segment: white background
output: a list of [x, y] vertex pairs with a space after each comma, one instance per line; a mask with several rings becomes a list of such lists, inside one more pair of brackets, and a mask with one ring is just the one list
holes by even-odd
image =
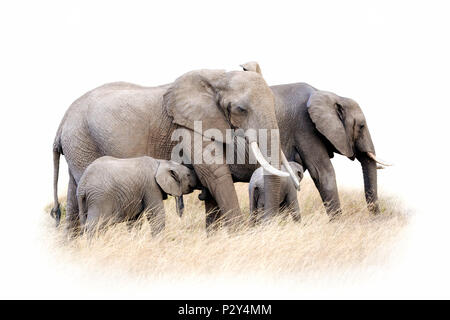
[[[0, 46], [1, 173], [0, 268], [0, 298], [76, 298], [80, 297], [163, 298], [450, 298], [448, 288], [450, 281], [448, 185], [447, 179], [449, 110], [450, 7], [446, 1], [272, 1], [127, 1], [17, 1], [0, 4]], [[395, 163], [393, 167], [379, 173], [380, 191], [399, 195], [416, 213], [411, 233], [389, 266], [374, 270], [371, 280], [345, 282], [340, 284], [288, 288], [286, 283], [266, 283], [256, 280], [236, 283], [219, 281], [205, 285], [189, 283], [155, 284], [151, 288], [130, 283], [107, 280], [85, 281], [80, 271], [68, 266], [56, 265], [38, 239], [39, 219], [43, 206], [52, 200], [52, 143], [58, 124], [69, 105], [83, 93], [103, 83], [121, 80], [150, 86], [169, 83], [185, 72], [199, 68], [238, 69], [238, 65], [251, 60], [257, 60], [269, 85], [304, 81], [316, 87], [353, 98], [363, 107], [379, 157]], [[337, 155], [334, 160], [339, 186], [363, 186], [360, 165]], [[67, 176], [65, 164], [60, 171], [60, 193], [65, 190]]]

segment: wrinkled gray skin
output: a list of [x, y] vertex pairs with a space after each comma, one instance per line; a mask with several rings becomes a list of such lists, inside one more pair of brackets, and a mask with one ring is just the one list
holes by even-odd
[[192, 192], [197, 184], [196, 176], [194, 172], [186, 167], [173, 161], [159, 160], [149, 157], [144, 157], [121, 159], [105, 156], [98, 159], [91, 163], [84, 172], [78, 184], [77, 195], [81, 230], [86, 230], [90, 235], [98, 226], [99, 222], [113, 223], [136, 219], [143, 212], [152, 224], [152, 234], [154, 235], [160, 232], [165, 226], [165, 214], [163, 200], [167, 198], [168, 194], [177, 197]]
[[[60, 212], [57, 194], [57, 186], [60, 154], [64, 155], [68, 164], [70, 179], [67, 196], [66, 219], [66, 228], [69, 232], [78, 225], [78, 205], [76, 197], [76, 189], [82, 174], [89, 164], [99, 157], [107, 155], [119, 158], [127, 158], [147, 155], [159, 159], [171, 159], [171, 151], [178, 141], [171, 141], [171, 136], [176, 128], [186, 128], [191, 137], [194, 135], [194, 121], [203, 120], [203, 131], [212, 128], [218, 128], [226, 137], [225, 130], [230, 128], [253, 129], [278, 129], [274, 108], [274, 95], [260, 74], [241, 71], [226, 72], [222, 70], [197, 70], [185, 74], [170, 84], [157, 87], [144, 87], [128, 83], [113, 83], [104, 85], [87, 93], [73, 103], [66, 113], [58, 129], [53, 145], [54, 169], [54, 206], [52, 213], [59, 223]], [[214, 211], [228, 214], [223, 220], [227, 223], [234, 222], [241, 213], [230, 169], [223, 158], [223, 164], [192, 164], [204, 191], [207, 213], [216, 208], [221, 210]], [[280, 180], [278, 176], [270, 175], [266, 184], [268, 207], [278, 211], [278, 199]], [[207, 226], [214, 222], [218, 215], [207, 215]], [[246, 137], [248, 143], [256, 141], [256, 137]], [[279, 169], [280, 163], [270, 162], [274, 168]], [[203, 149], [212, 142], [203, 142]], [[223, 141], [216, 140], [215, 143], [222, 145]], [[193, 158], [192, 154], [183, 156]]]
[[[269, 218], [266, 211], [264, 211], [265, 203], [264, 180], [264, 169], [261, 167], [255, 170], [250, 180], [248, 188], [249, 190], [249, 204], [251, 217], [253, 222], [257, 222], [259, 214], [261, 214], [261, 220], [266, 220]], [[288, 208], [292, 214], [294, 221], [300, 222], [301, 218], [300, 210], [297, 195], [297, 191], [291, 178], [289, 177], [281, 177], [280, 192], [279, 200], [280, 200], [279, 208]], [[301, 181], [303, 177], [303, 170], [302, 166], [295, 162], [290, 162], [291, 168]], [[286, 170], [283, 164], [281, 170], [286, 171]]]
[[[352, 160], [357, 159], [362, 167], [366, 202], [370, 211], [375, 214], [379, 213], [377, 190], [377, 163], [368, 156], [368, 152], [376, 154], [367, 123], [360, 106], [352, 99], [339, 96], [333, 93], [319, 90], [305, 83], [282, 84], [270, 87], [275, 96], [275, 105], [276, 115], [280, 129], [280, 138], [283, 151], [289, 161], [294, 161], [302, 165], [310, 174], [319, 192], [328, 214], [333, 217], [341, 213], [340, 203], [336, 181], [335, 172], [330, 159], [333, 158], [335, 152], [343, 155]], [[259, 65], [254, 61], [241, 66], [247, 71], [261, 73]]]

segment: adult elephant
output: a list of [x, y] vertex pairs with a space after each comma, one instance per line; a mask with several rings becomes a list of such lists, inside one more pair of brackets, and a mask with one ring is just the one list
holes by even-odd
[[[81, 176], [88, 165], [96, 159], [106, 155], [118, 158], [127, 158], [145, 155], [160, 159], [170, 159], [174, 148], [179, 142], [172, 139], [172, 135], [177, 128], [185, 128], [191, 137], [202, 133], [205, 139], [208, 129], [217, 129], [226, 138], [226, 129], [278, 129], [274, 108], [274, 95], [260, 74], [240, 71], [226, 72], [222, 70], [199, 70], [184, 74], [171, 84], [155, 87], [145, 87], [127, 83], [114, 83], [101, 86], [87, 93], [74, 102], [67, 111], [58, 129], [53, 147], [54, 165], [54, 206], [52, 213], [59, 223], [60, 212], [57, 194], [57, 188], [60, 154], [64, 155], [68, 164], [70, 178], [67, 196], [66, 225], [69, 231], [78, 225], [78, 206], [76, 198], [76, 188]], [[213, 163], [194, 163], [193, 167], [201, 183], [208, 192], [221, 211], [227, 213], [225, 221], [230, 222], [241, 213], [229, 166], [224, 161]], [[273, 204], [278, 204], [278, 197], [280, 182], [279, 176], [286, 176], [285, 172], [279, 171], [280, 163], [272, 161], [271, 166], [259, 152], [256, 135], [250, 134], [245, 137], [256, 153], [257, 159], [272, 175], [268, 175], [267, 196]], [[194, 133], [196, 121], [202, 121], [202, 131]], [[205, 149], [211, 141], [207, 142], [202, 137], [201, 148]], [[215, 143], [223, 146], [224, 141], [215, 136]]]
[[[343, 155], [352, 160], [357, 159], [362, 167], [366, 202], [370, 211], [375, 214], [379, 213], [379, 209], [377, 193], [377, 164], [390, 165], [376, 158], [375, 149], [365, 117], [359, 105], [352, 99], [339, 96], [333, 93], [319, 90], [305, 83], [295, 83], [274, 86], [270, 87], [275, 96], [275, 107], [280, 133], [281, 147], [289, 161], [296, 161], [308, 170], [319, 192], [328, 214], [332, 217], [341, 213], [341, 209], [334, 169], [331, 162], [335, 152]], [[250, 71], [261, 74], [261, 69], [255, 61], [241, 65], [245, 71]]]

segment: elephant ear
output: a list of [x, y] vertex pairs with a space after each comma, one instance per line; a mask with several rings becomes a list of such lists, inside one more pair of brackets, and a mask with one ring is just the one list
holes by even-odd
[[253, 61], [240, 65], [243, 69], [245, 71], [252, 71], [260, 74], [261, 76], [262, 74], [262, 72], [260, 67], [258, 63], [254, 61]]
[[348, 157], [353, 157], [353, 149], [346, 132], [343, 122], [343, 111], [340, 105], [336, 104], [336, 100], [331, 93], [325, 92], [315, 92], [310, 97], [307, 104], [308, 112], [312, 121], [315, 125], [317, 130], [330, 142], [339, 153]]
[[[231, 128], [219, 103], [219, 92], [226, 88], [226, 73], [222, 70], [199, 70], [187, 73], [177, 79], [170, 87], [164, 95], [163, 100], [163, 104], [169, 115], [173, 118], [173, 122], [179, 125], [198, 132], [206, 137], [210, 138], [214, 135], [206, 133], [204, 131], [213, 128], [221, 131], [223, 137], [213, 137], [218, 141], [224, 142], [226, 130]], [[202, 121], [202, 127], [194, 126], [194, 121]]]
[[155, 177], [157, 183], [165, 193], [178, 197], [183, 195], [182, 194], [181, 180], [176, 170], [167, 165], [161, 164], [158, 167]]

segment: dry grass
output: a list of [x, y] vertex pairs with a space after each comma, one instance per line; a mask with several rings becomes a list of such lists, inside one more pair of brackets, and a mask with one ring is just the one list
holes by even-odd
[[[409, 219], [408, 214], [395, 198], [381, 197], [380, 202], [382, 213], [376, 217], [369, 215], [362, 192], [350, 190], [340, 190], [342, 204], [344, 212], [343, 217], [330, 223], [317, 192], [309, 177], [302, 180], [302, 190], [299, 195], [302, 211], [302, 223], [296, 223], [289, 219], [275, 219], [269, 224], [252, 228], [245, 228], [233, 234], [221, 229], [208, 237], [204, 227], [204, 204], [197, 199], [198, 191], [185, 197], [185, 214], [181, 219], [176, 215], [173, 198], [165, 202], [167, 214], [166, 230], [157, 237], [152, 237], [149, 224], [145, 222], [130, 230], [124, 223], [116, 225], [99, 234], [90, 240], [83, 236], [71, 241], [66, 241], [62, 230], [55, 229], [50, 218], [46, 219], [46, 232], [50, 237], [49, 241], [56, 244], [56, 250], [66, 260], [99, 270], [105, 269], [116, 270], [139, 277], [152, 278], [168, 275], [172, 276], [221, 275], [248, 273], [254, 275], [272, 276], [295, 274], [307, 275], [311, 273], [350, 270], [356, 267], [368, 267], [385, 263], [389, 257], [392, 246], [406, 228]], [[243, 213], [248, 214], [248, 199], [247, 184], [236, 184]]]

